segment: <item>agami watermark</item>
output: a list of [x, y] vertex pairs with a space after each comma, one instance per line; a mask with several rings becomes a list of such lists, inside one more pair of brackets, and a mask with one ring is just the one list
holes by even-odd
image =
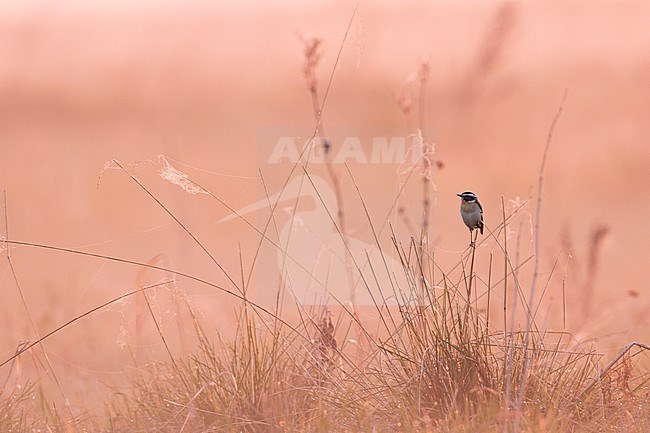
[[377, 136], [365, 140], [357, 136], [346, 136], [335, 146], [331, 146], [327, 140], [321, 137], [305, 138], [290, 136], [280, 136], [276, 140], [264, 163], [269, 164], [279, 164], [283, 163], [296, 164], [308, 157], [309, 163], [318, 164], [330, 163], [335, 164], [353, 163], [360, 164], [401, 164], [408, 163], [417, 164], [423, 156], [423, 151], [417, 136]]

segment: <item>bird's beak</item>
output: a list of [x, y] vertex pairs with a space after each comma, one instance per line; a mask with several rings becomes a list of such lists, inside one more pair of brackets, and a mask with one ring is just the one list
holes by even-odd
[[457, 196], [462, 197], [462, 194], [457, 194]]

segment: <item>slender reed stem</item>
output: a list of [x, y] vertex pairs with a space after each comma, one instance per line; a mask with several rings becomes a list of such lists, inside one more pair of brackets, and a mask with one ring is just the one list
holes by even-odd
[[[550, 145], [558, 122], [564, 107], [569, 89], [565, 89], [561, 102], [551, 125], [548, 135], [544, 150], [538, 178], [537, 206], [535, 217], [535, 239], [534, 243], [535, 255], [534, 267], [528, 301], [528, 305], [532, 305], [535, 296], [536, 284], [539, 273], [539, 259], [540, 240], [541, 210], [544, 174]], [[527, 371], [529, 364], [528, 347], [530, 339], [530, 333], [533, 323], [533, 317], [529, 313], [527, 317], [523, 351], [524, 361], [520, 380], [519, 393], [516, 406], [517, 412], [514, 425], [514, 432], [518, 433], [518, 429], [521, 415], [521, 410], [525, 390]]]

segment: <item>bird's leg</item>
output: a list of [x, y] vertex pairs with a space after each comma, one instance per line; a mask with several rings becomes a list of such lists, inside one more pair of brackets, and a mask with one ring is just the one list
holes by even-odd
[[472, 229], [468, 230], [470, 231], [470, 244], [469, 246], [473, 248], [475, 247], [475, 245], [472, 234], [473, 234], [473, 230]]

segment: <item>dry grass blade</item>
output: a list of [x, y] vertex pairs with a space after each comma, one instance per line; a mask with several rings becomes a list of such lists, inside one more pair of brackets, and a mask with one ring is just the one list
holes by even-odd
[[[529, 295], [527, 301], [528, 305], [534, 304], [535, 299], [536, 285], [539, 272], [540, 244], [541, 214], [542, 197], [544, 176], [549, 148], [555, 132], [556, 126], [561, 116], [568, 93], [567, 88], [564, 93], [559, 107], [550, 127], [540, 167], [538, 183], [537, 202], [535, 217], [535, 225], [534, 229], [535, 239], [534, 245], [535, 251], [535, 255], [534, 267]], [[517, 433], [519, 424], [521, 408], [523, 403], [523, 398], [526, 385], [528, 358], [524, 358], [524, 368], [521, 376], [519, 388], [519, 395], [517, 400], [516, 409], [517, 415], [515, 419], [514, 431]], [[524, 353], [526, 353], [529, 343], [529, 337], [533, 324], [533, 318], [531, 313], [529, 312], [526, 323], [526, 337], [524, 343]]]

